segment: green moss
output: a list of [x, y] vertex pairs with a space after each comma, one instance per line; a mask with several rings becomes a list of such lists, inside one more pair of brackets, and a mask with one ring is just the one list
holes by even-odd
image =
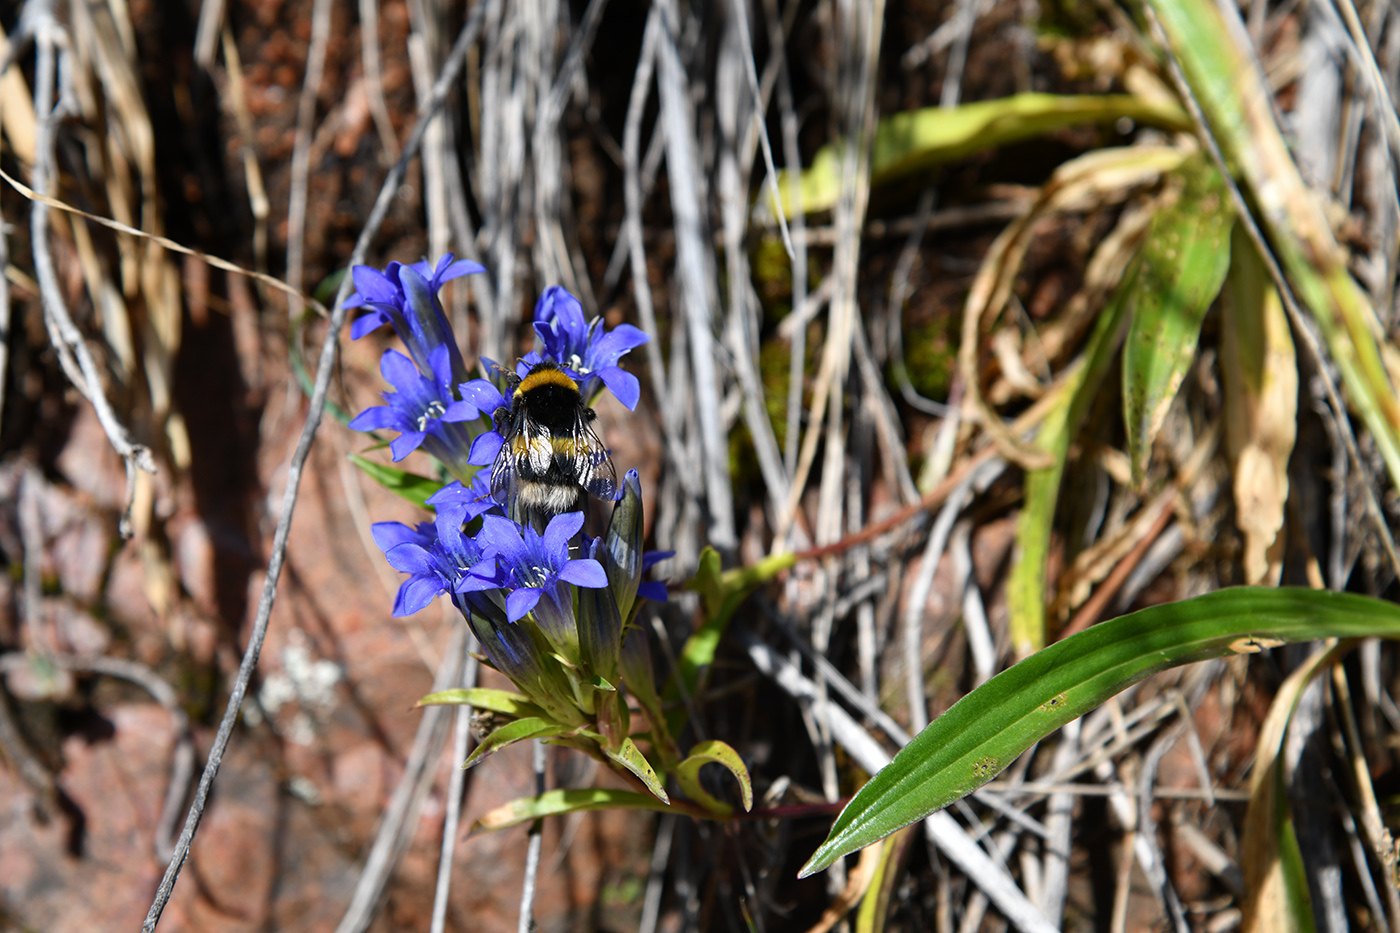
[[790, 314], [792, 309], [792, 265], [781, 239], [775, 235], [758, 238], [750, 252], [751, 273], [754, 286], [764, 310], [765, 325], [772, 326]]
[[904, 335], [905, 364], [910, 381], [917, 392], [924, 397], [939, 400], [946, 398], [957, 363], [957, 321], [950, 315], [906, 328]]

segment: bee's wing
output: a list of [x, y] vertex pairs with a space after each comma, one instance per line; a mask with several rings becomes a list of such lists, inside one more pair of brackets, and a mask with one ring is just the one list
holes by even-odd
[[510, 501], [510, 490], [516, 480], [515, 457], [512, 452], [513, 436], [507, 436], [491, 467], [490, 478], [490, 488], [492, 497], [496, 502], [505, 503]]
[[498, 501], [509, 502], [514, 496], [514, 485], [521, 480], [540, 479], [548, 474], [555, 456], [553, 439], [550, 430], [532, 419], [525, 412], [519, 412], [515, 417], [492, 467], [491, 484], [493, 495]]
[[576, 475], [578, 484], [595, 497], [607, 500], [613, 499], [616, 491], [616, 472], [608, 452], [581, 409], [575, 425], [575, 442], [572, 455], [572, 471]]

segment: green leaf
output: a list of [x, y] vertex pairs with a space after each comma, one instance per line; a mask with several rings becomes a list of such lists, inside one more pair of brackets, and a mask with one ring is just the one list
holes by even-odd
[[1257, 738], [1248, 805], [1241, 843], [1241, 866], [1247, 894], [1243, 906], [1245, 929], [1283, 933], [1312, 933], [1314, 924], [1306, 871], [1290, 807], [1282, 757], [1289, 726], [1305, 689], [1318, 675], [1330, 670], [1344, 656], [1346, 648], [1338, 644], [1320, 650], [1290, 673], [1276, 692]]
[[1299, 299], [1320, 329], [1345, 386], [1351, 403], [1367, 425], [1386, 464], [1393, 485], [1400, 485], [1400, 398], [1384, 364], [1374, 328], [1379, 316], [1349, 270], [1348, 252], [1338, 244], [1318, 194], [1306, 184], [1292, 158], [1276, 118], [1272, 98], [1238, 13], [1210, 0], [1149, 0], [1173, 53], [1226, 162], [1253, 205], [1262, 231]]
[[885, 927], [896, 885], [903, 876], [901, 869], [909, 852], [909, 847], [914, 836], [913, 827], [906, 827], [890, 837], [881, 855], [880, 860], [856, 915], [856, 933], [882, 933]]
[[640, 780], [654, 796], [664, 803], [669, 803], [669, 798], [660, 779], [651, 765], [635, 744], [631, 738], [624, 738], [619, 748], [614, 751], [605, 747], [604, 751], [610, 759], [621, 765]]
[[524, 695], [506, 690], [487, 688], [453, 688], [426, 695], [417, 702], [418, 707], [437, 705], [466, 705], [518, 719], [544, 717], [544, 712]]
[[349, 272], [349, 268], [342, 268], [334, 271], [321, 280], [311, 295], [314, 299], [327, 307], [333, 302], [344, 278]]
[[1135, 267], [1129, 267], [1124, 280], [1099, 316], [1077, 369], [1067, 376], [1062, 392], [1042, 422], [1035, 445], [1053, 455], [1054, 463], [1048, 468], [1027, 471], [1024, 482], [1024, 504], [1017, 522], [1016, 538], [1019, 557], [1013, 562], [1007, 584], [1010, 633], [1014, 650], [1021, 655], [1044, 646], [1046, 635], [1045, 615], [1048, 557], [1054, 518], [1070, 443], [1107, 373], [1125, 329], [1130, 311], [1131, 282]]
[[1124, 351], [1123, 378], [1124, 417], [1134, 482], [1140, 485], [1158, 432], [1195, 357], [1202, 321], [1223, 285], [1231, 257], [1230, 231], [1235, 217], [1221, 178], [1202, 154], [1185, 161], [1173, 174], [1183, 185], [1175, 203], [1157, 212], [1140, 253], [1140, 262], [1126, 298], [1132, 319]]
[[[1044, 134], [1060, 128], [1087, 123], [1111, 124], [1123, 118], [1176, 131], [1190, 129], [1190, 120], [1179, 107], [1130, 95], [1070, 96], [1028, 93], [949, 108], [931, 107], [897, 114], [879, 121], [871, 151], [871, 184], [878, 186], [975, 153]], [[841, 159], [846, 143], [838, 140], [819, 149], [811, 167], [799, 173], [785, 171], [779, 174], [779, 195], [785, 215], [792, 216], [796, 187], [800, 185], [803, 212], [812, 213], [834, 208], [841, 188]]]
[[857, 794], [838, 817], [829, 836], [799, 873], [804, 877], [830, 865], [833, 861], [945, 806], [991, 780], [1036, 741], [1152, 673], [1186, 663], [1259, 650], [1279, 644], [1333, 637], [1400, 637], [1400, 606], [1357, 595], [1300, 589], [1235, 588], [1140, 611], [1095, 626], [1040, 651], [998, 675], [962, 699], [918, 735]]
[[546, 817], [578, 812], [617, 808], [675, 812], [676, 808], [667, 805], [651, 795], [633, 791], [602, 788], [556, 789], [534, 797], [516, 799], [485, 814], [474, 824], [471, 831], [493, 831]]
[[732, 814], [732, 806], [715, 798], [707, 792], [699, 781], [698, 774], [703, 765], [712, 763], [720, 765], [730, 771], [739, 782], [742, 802], [746, 812], [751, 811], [753, 799], [750, 776], [742, 760], [732, 747], [721, 741], [713, 740], [700, 743], [692, 747], [687, 758], [678, 764], [673, 774], [687, 797], [719, 815]]
[[443, 487], [443, 483], [433, 479], [374, 462], [351, 453], [350, 460], [371, 478], [385, 488], [417, 506], [427, 509], [426, 500]]
[[475, 747], [461, 767], [466, 768], [476, 765], [490, 755], [512, 744], [529, 739], [554, 737], [573, 730], [568, 727], [537, 717], [531, 717], [516, 720], [499, 727], [492, 732]]

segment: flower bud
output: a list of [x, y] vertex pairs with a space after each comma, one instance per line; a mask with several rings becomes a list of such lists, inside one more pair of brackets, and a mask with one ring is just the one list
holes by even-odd
[[[621, 617], [612, 586], [594, 589], [577, 588], [578, 641], [584, 666], [592, 674], [615, 684], [621, 644]], [[600, 539], [594, 539], [590, 546], [589, 556], [597, 560], [607, 569], [612, 561]]]
[[642, 569], [643, 506], [638, 473], [634, 468], [624, 476], [622, 498], [615, 503], [611, 519], [604, 538], [604, 544], [610, 559], [605, 564], [619, 616], [624, 621], [629, 618], [635, 600]]

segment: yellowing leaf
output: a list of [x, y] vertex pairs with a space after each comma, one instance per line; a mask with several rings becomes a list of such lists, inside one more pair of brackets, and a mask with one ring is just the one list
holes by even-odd
[[[949, 108], [931, 107], [897, 114], [879, 121], [871, 151], [871, 183], [877, 186], [974, 153], [1037, 136], [1063, 127], [1091, 123], [1111, 124], [1123, 118], [1172, 130], [1186, 130], [1191, 126], [1185, 113], [1173, 103], [1128, 95], [1059, 95], [1028, 93]], [[846, 143], [839, 140], [819, 149], [811, 167], [801, 172], [783, 171], [777, 184], [784, 212], [791, 217], [799, 187], [803, 212], [810, 213], [832, 209], [841, 187], [840, 159]]]
[[1295, 443], [1298, 385], [1295, 349], [1281, 299], [1252, 243], [1237, 229], [1234, 238], [1234, 264], [1225, 295], [1220, 352], [1226, 410], [1226, 449], [1232, 466], [1237, 525], [1244, 536], [1245, 583], [1277, 585], [1281, 576], [1284, 541], [1282, 530], [1289, 487], [1287, 465]]

